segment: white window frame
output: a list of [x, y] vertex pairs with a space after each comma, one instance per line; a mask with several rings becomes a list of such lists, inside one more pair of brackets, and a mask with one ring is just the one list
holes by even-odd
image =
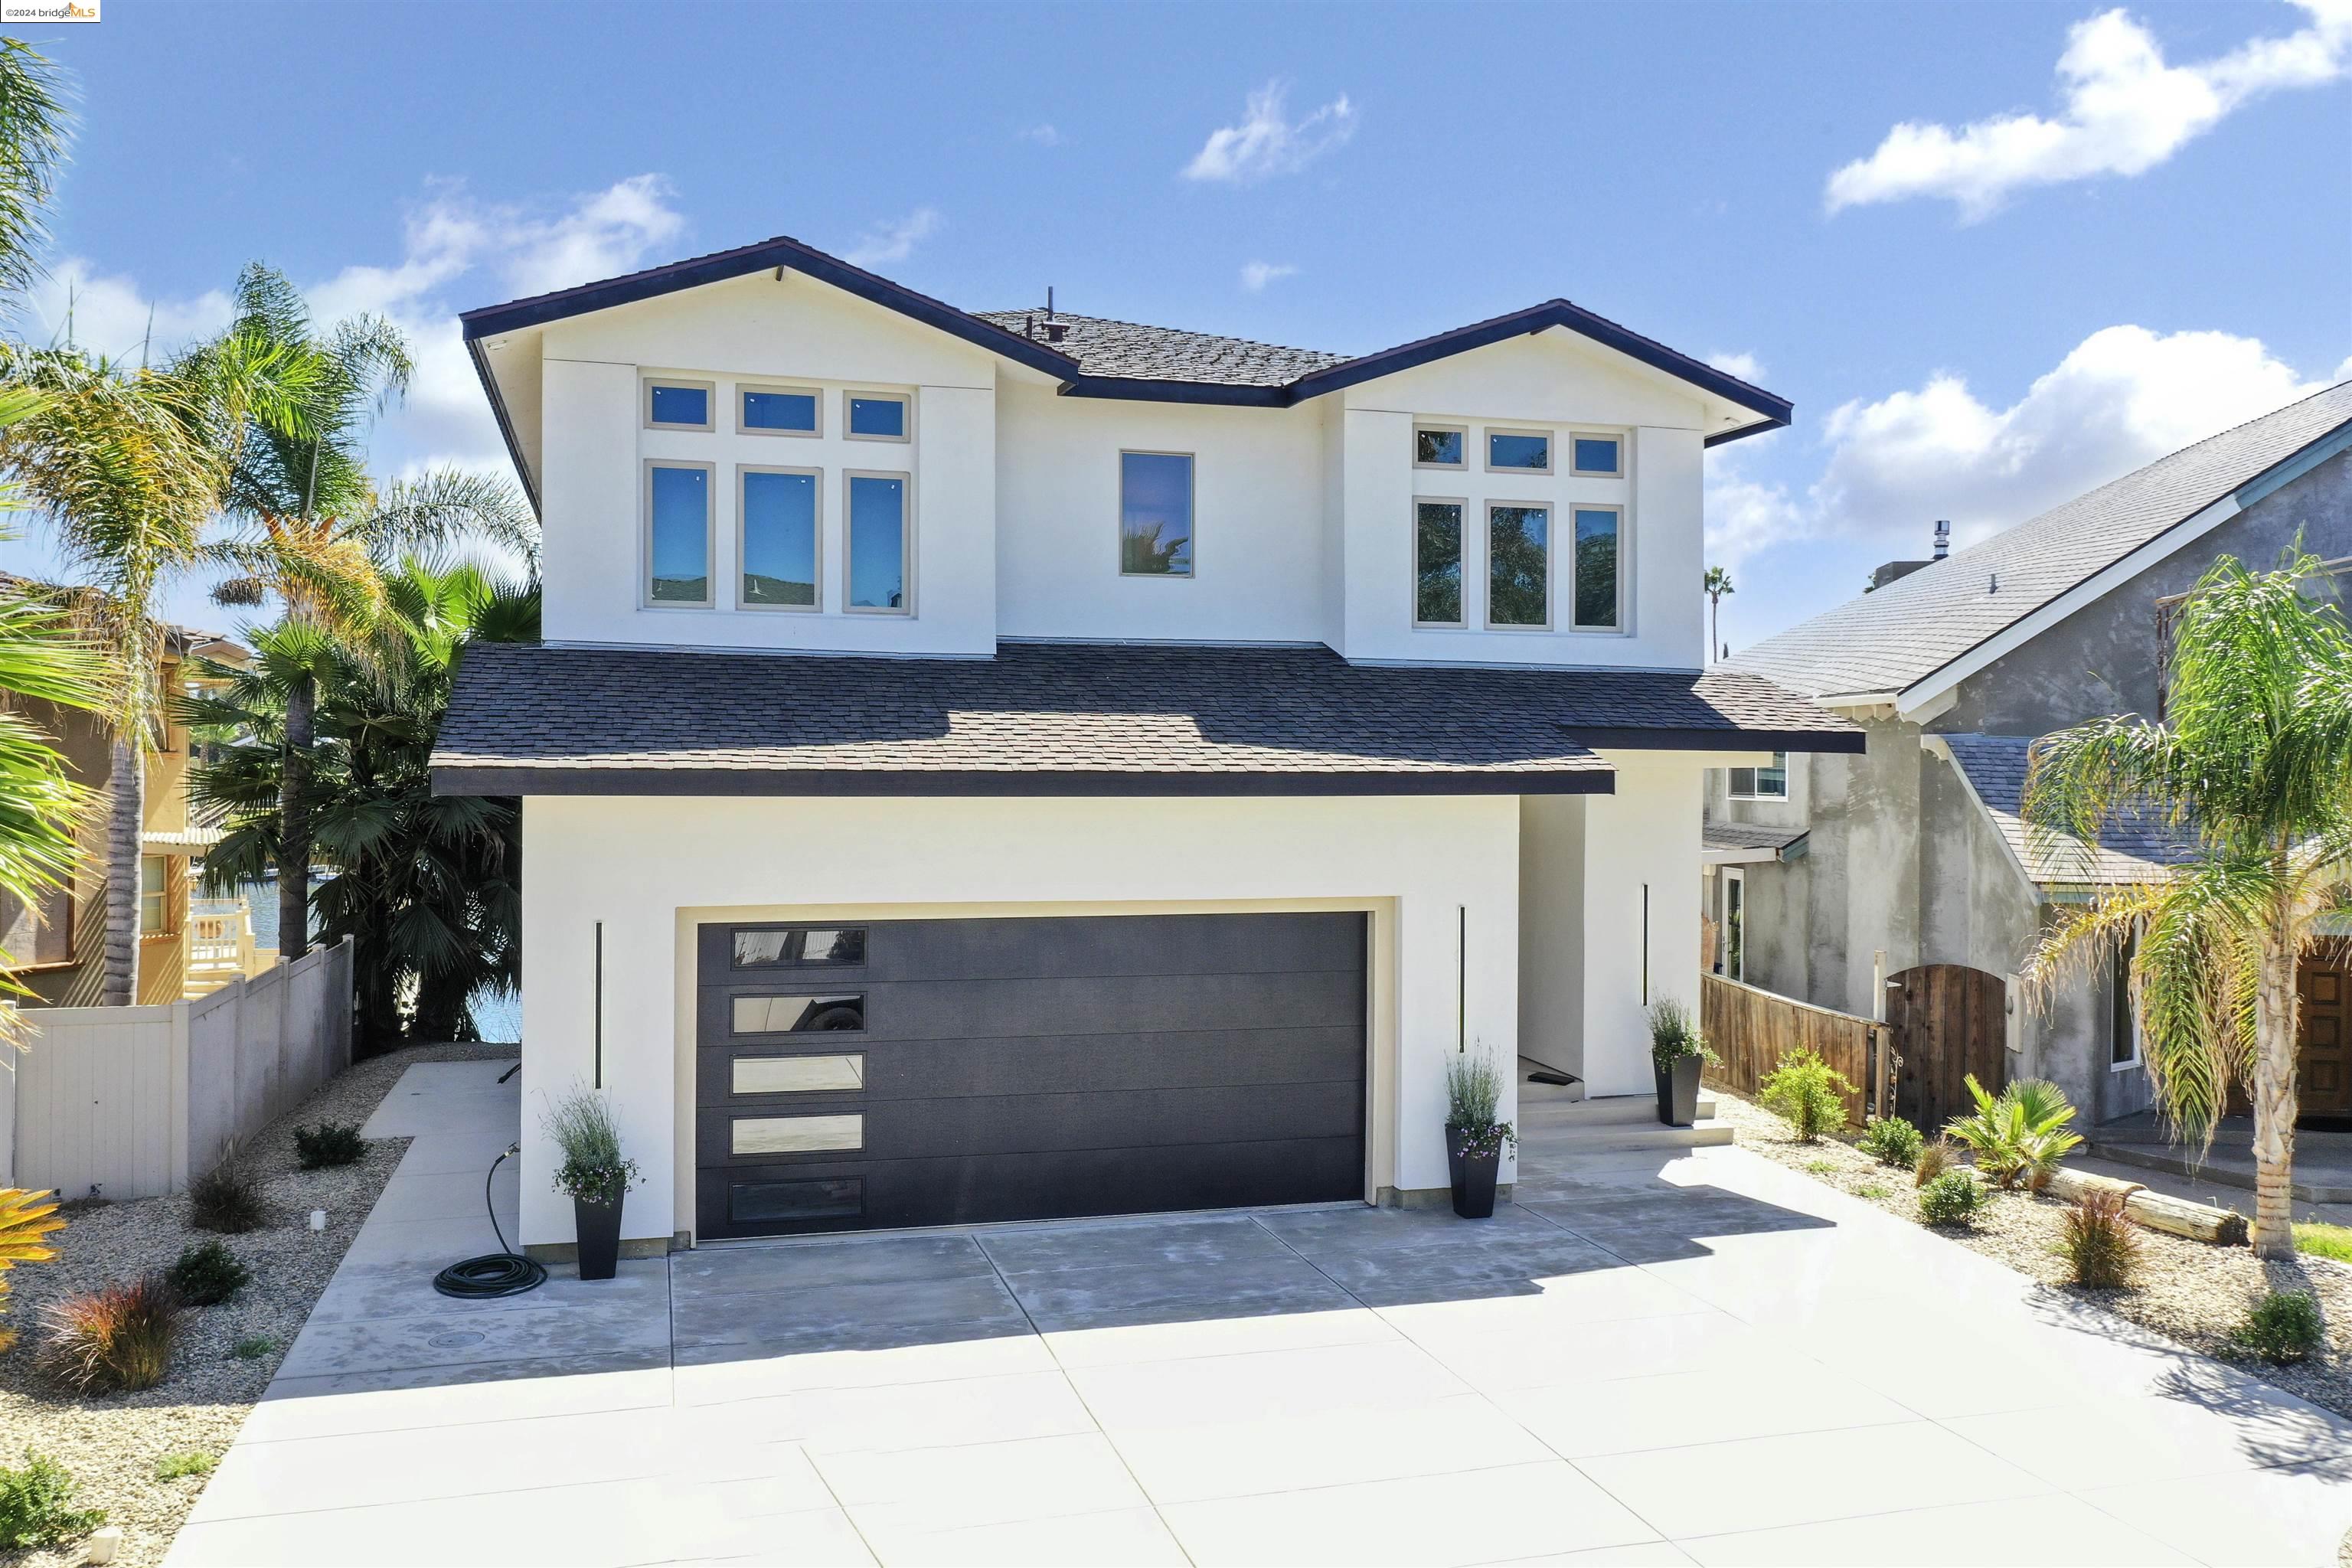
[[[1738, 801], [1770, 802], [1785, 802], [1790, 799], [1787, 760], [1789, 752], [1776, 749], [1771, 754], [1780, 760], [1767, 768], [1736, 767], [1728, 770], [1727, 798]], [[1756, 790], [1757, 775], [1764, 772], [1776, 770], [1782, 774], [1782, 788], [1780, 794], [1761, 794]], [[1749, 790], [1742, 793], [1738, 787], [1738, 776], [1743, 773], [1749, 774]]]
[[[914, 395], [910, 393], [869, 389], [845, 389], [842, 395], [841, 434], [844, 440], [909, 444], [914, 440], [916, 411]], [[892, 401], [901, 405], [904, 411], [903, 434], [897, 436], [879, 436], [856, 433], [850, 414], [855, 401]]]
[[[842, 472], [843, 584], [841, 604], [844, 614], [913, 618], [916, 611], [918, 575], [915, 480], [910, 471], [844, 468]], [[854, 603], [849, 581], [854, 561], [854, 516], [850, 502], [852, 481], [858, 479], [902, 480], [901, 557], [905, 604], [899, 607], [857, 605]]]
[[[1560, 508], [1553, 501], [1496, 497], [1482, 503], [1481, 598], [1484, 630], [1505, 633], [1547, 633], [1553, 630], [1557, 623], [1559, 552], [1557, 528]], [[1494, 619], [1493, 589], [1493, 512], [1502, 508], [1544, 510], [1547, 514], [1545, 605], [1545, 619], [1541, 624], [1499, 623]]]
[[[1470, 593], [1469, 553], [1467, 547], [1467, 523], [1474, 504], [1464, 497], [1417, 495], [1411, 498], [1408, 522], [1409, 587], [1412, 625], [1415, 630], [1464, 630], [1468, 628], [1467, 608]], [[1459, 534], [1457, 543], [1462, 581], [1460, 586], [1460, 617], [1452, 622], [1428, 622], [1420, 618], [1419, 591], [1421, 568], [1418, 557], [1420, 508], [1426, 505], [1449, 505], [1457, 509]]]
[[[1412, 467], [1417, 469], [1447, 472], [1465, 472], [1469, 469], [1468, 452], [1473, 443], [1471, 431], [1468, 426], [1433, 421], [1416, 421], [1412, 427]], [[1419, 458], [1419, 437], [1423, 432], [1454, 434], [1461, 437], [1463, 459], [1456, 463], [1425, 462]]]
[[[142, 940], [171, 937], [179, 934], [173, 918], [173, 871], [172, 856], [142, 853], [139, 861], [139, 932]], [[147, 871], [151, 865], [161, 868], [157, 885], [152, 891], [147, 886]], [[151, 900], [154, 912], [154, 925], [147, 923]]]
[[[1559, 436], [1556, 430], [1547, 428], [1491, 426], [1482, 427], [1479, 435], [1484, 471], [1492, 474], [1547, 477], [1555, 475], [1558, 468]], [[1496, 466], [1492, 459], [1491, 439], [1497, 436], [1539, 437], [1545, 441], [1546, 464], [1540, 468], [1512, 466]]]
[[[1571, 430], [1568, 436], [1570, 461], [1570, 477], [1617, 479], [1626, 479], [1626, 461], [1627, 439], [1622, 433], [1603, 430]], [[1575, 443], [1580, 440], [1605, 440], [1613, 443], [1617, 452], [1617, 468], [1612, 470], [1586, 469], [1578, 466]]]
[[[1198, 530], [1198, 488], [1200, 468], [1197, 451], [1121, 447], [1118, 452], [1115, 480], [1117, 499], [1113, 530], [1114, 564], [1118, 580], [1140, 582], [1163, 581], [1179, 583], [1194, 581], [1200, 574]], [[1190, 466], [1186, 530], [1190, 563], [1183, 573], [1128, 573], [1124, 567], [1125, 458], [1130, 455], [1184, 458]]]
[[[825, 395], [821, 388], [792, 384], [737, 382], [733, 385], [736, 433], [741, 436], [805, 439], [823, 438]], [[750, 426], [745, 419], [744, 400], [746, 394], [761, 394], [806, 396], [813, 400], [814, 427], [809, 430], [788, 430]]]
[[[683, 376], [647, 374], [640, 377], [640, 407], [642, 426], [644, 429], [712, 433], [715, 429], [717, 386], [715, 382]], [[655, 421], [652, 410], [652, 393], [656, 387], [702, 390], [706, 397], [706, 420], [698, 424]]]
[[[1630, 535], [1627, 507], [1613, 503], [1589, 503], [1570, 501], [1555, 510], [1568, 510], [1570, 528], [1570, 548], [1567, 553], [1570, 568], [1569, 631], [1587, 636], [1627, 636]], [[1575, 601], [1576, 549], [1575, 544], [1576, 514], [1580, 511], [1605, 511], [1615, 515], [1618, 547], [1615, 614], [1612, 624], [1605, 626], [1587, 626], [1576, 621]]]
[[[641, 461], [638, 592], [640, 610], [707, 610], [717, 606], [718, 560], [716, 548], [717, 464], [707, 461], [666, 458], [646, 458]], [[699, 469], [706, 474], [705, 551], [707, 566], [705, 596], [700, 602], [654, 599], [652, 593], [652, 526], [654, 519], [654, 473], [656, 468]]]
[[[824, 608], [823, 584], [825, 572], [823, 502], [824, 471], [822, 468], [751, 464], [735, 465], [734, 504], [735, 508], [734, 607], [742, 611], [799, 615], [820, 614]], [[808, 605], [757, 604], [749, 601], [744, 579], [747, 574], [748, 537], [747, 476], [756, 473], [799, 475], [813, 479], [813, 566], [814, 602]]]

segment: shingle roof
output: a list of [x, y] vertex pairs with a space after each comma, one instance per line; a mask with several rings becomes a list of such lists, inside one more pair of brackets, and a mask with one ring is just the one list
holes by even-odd
[[2154, 812], [2120, 814], [2105, 826], [2095, 847], [2069, 835], [2030, 830], [2021, 818], [2021, 808], [2032, 738], [1958, 733], [1938, 736], [2032, 880], [2043, 885], [2074, 885], [2159, 880], [2168, 875], [2168, 868], [2194, 859], [2198, 851], [2193, 835], [2171, 826]]
[[[1275, 387], [1348, 360], [1345, 354], [1274, 345], [1240, 339], [1055, 311], [1053, 320], [1066, 329], [1063, 342], [1048, 345], [1076, 359], [1085, 374], [1119, 378]], [[1036, 341], [1045, 342], [1045, 311], [1042, 310], [974, 312], [982, 320], [1019, 334], [1030, 321], [1039, 323]]]
[[1746, 650], [1731, 662], [1815, 697], [1898, 691], [1912, 686], [2352, 419], [2352, 381], [2180, 450], [1948, 558], [1839, 606]]
[[468, 652], [433, 759], [437, 788], [465, 794], [1328, 794], [1607, 792], [1613, 773], [1592, 746], [1861, 751], [1861, 731], [1750, 675], [1355, 667], [1327, 649], [1004, 644], [992, 659], [909, 659], [533, 645], [478, 645]]
[[1723, 820], [1707, 819], [1703, 823], [1702, 847], [1707, 850], [1783, 849], [1810, 834], [1806, 826], [1786, 826]]

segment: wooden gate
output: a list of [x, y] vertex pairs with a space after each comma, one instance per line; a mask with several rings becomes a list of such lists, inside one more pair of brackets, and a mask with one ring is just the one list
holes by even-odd
[[1972, 1073], [1989, 1091], [1998, 1092], [2006, 1081], [2006, 989], [2001, 977], [1960, 964], [1930, 964], [1906, 970], [1887, 980], [1886, 1016], [1898, 1065], [1896, 1071], [1895, 1111], [1933, 1137], [1952, 1119], [1975, 1108], [1963, 1081]]

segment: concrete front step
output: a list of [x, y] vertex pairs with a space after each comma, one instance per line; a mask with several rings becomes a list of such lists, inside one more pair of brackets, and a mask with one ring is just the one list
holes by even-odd
[[[2194, 1159], [2190, 1153], [2168, 1146], [2126, 1142], [2114, 1142], [2093, 1140], [2084, 1152], [2094, 1157], [2144, 1169], [2181, 1175], [2250, 1191], [2255, 1187], [2255, 1174], [2251, 1166], [2228, 1158]], [[2315, 1182], [2301, 1177], [2307, 1166], [2298, 1165], [2298, 1178], [2290, 1183], [2293, 1197], [2303, 1202], [2326, 1204], [2352, 1204], [2352, 1184], [2347, 1184], [2332, 1171], [2326, 1173], [2337, 1179]]]
[[[1655, 1098], [1652, 1093], [1571, 1100], [1531, 1100], [1523, 1094], [1517, 1110], [1522, 1126], [1534, 1127], [1657, 1125]], [[1713, 1093], [1702, 1089], [1696, 1100], [1697, 1118], [1703, 1121], [1716, 1118], [1717, 1104]]]
[[1543, 1160], [1571, 1159], [1580, 1155], [1649, 1150], [1681, 1149], [1728, 1145], [1736, 1142], [1736, 1131], [1731, 1122], [1705, 1119], [1687, 1128], [1671, 1127], [1653, 1121], [1646, 1128], [1633, 1123], [1602, 1124], [1583, 1128], [1539, 1127], [1521, 1129], [1523, 1149], [1538, 1149]]

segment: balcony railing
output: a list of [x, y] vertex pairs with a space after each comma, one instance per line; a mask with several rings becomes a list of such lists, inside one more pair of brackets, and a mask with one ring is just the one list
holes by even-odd
[[191, 998], [210, 993], [232, 979], [255, 975], [268, 968], [277, 958], [275, 951], [256, 948], [247, 900], [240, 897], [230, 899], [194, 899], [190, 900], [189, 925], [185, 954], [184, 995]]

